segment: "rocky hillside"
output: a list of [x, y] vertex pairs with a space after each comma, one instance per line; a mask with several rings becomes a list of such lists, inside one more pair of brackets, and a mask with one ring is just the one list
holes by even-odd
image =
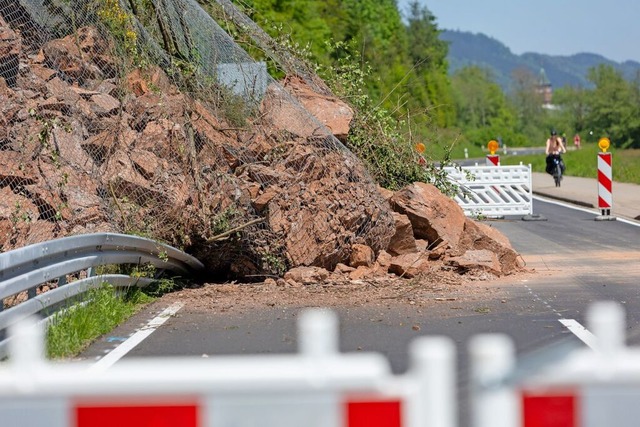
[[5, 251], [32, 243], [73, 234], [106, 231], [143, 234], [181, 248], [201, 259], [207, 267], [207, 280], [245, 279], [260, 280], [270, 276], [320, 274], [324, 271], [341, 271], [353, 278], [390, 274], [408, 278], [435, 271], [485, 272], [494, 277], [518, 271], [518, 256], [504, 236], [487, 225], [465, 217], [460, 207], [429, 184], [416, 183], [393, 194], [377, 187], [361, 163], [337, 139], [348, 132], [350, 107], [332, 96], [316, 93], [294, 76], [269, 85], [255, 113], [240, 126], [229, 121], [220, 106], [183, 91], [164, 69], [150, 65], [122, 72], [109, 41], [94, 27], [83, 27], [67, 37], [46, 41], [37, 50], [26, 49], [19, 32], [0, 20], [0, 168], [0, 250]]

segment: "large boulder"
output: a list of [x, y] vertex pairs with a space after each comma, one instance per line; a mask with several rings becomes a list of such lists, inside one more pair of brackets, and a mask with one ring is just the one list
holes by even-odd
[[395, 232], [390, 241], [387, 250], [390, 254], [395, 255], [417, 252], [416, 241], [410, 219], [405, 215], [393, 211], [393, 215], [395, 222]]
[[400, 189], [391, 197], [390, 202], [396, 212], [406, 215], [410, 220], [415, 238], [427, 240], [430, 247], [434, 247], [444, 242], [451, 251], [459, 253], [459, 242], [464, 230], [465, 222], [465, 216], [463, 210], [456, 202], [442, 194], [434, 185], [417, 182]]
[[460, 246], [464, 251], [481, 250], [485, 250], [495, 254], [499, 263], [501, 274], [511, 274], [522, 269], [521, 259], [518, 254], [512, 247], [507, 237], [500, 231], [484, 223], [467, 218], [465, 222], [465, 228], [460, 242]]
[[353, 110], [345, 102], [334, 96], [319, 93], [311, 88], [304, 80], [296, 76], [290, 76], [285, 80], [284, 87], [288, 89], [307, 111], [313, 115], [320, 122], [329, 129], [334, 136], [344, 142], [350, 130], [350, 124], [354, 115]]

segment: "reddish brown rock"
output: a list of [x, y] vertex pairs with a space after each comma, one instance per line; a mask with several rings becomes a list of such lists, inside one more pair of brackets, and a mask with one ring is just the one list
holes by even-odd
[[34, 163], [29, 157], [14, 151], [2, 150], [4, 151], [0, 151], [0, 185], [17, 184], [27, 185], [37, 182], [37, 177]]
[[4, 79], [6, 83], [9, 87], [15, 87], [17, 82], [17, 77], [19, 73], [19, 56], [22, 48], [21, 44], [21, 40], [18, 36], [4, 21], [0, 21], [0, 65], [0, 78]]
[[423, 183], [415, 183], [396, 192], [390, 201], [395, 211], [407, 215], [411, 222], [415, 237], [419, 239], [426, 239], [431, 247], [445, 241], [453, 251], [458, 251], [458, 243], [463, 232], [466, 218], [462, 209], [456, 202], [445, 196], [434, 185]]
[[364, 265], [360, 265], [348, 274], [349, 280], [358, 281], [369, 277], [373, 277], [375, 273], [375, 270], [368, 266]]
[[161, 171], [169, 169], [168, 161], [160, 158], [153, 153], [145, 150], [137, 149], [133, 149], [130, 154], [130, 158], [137, 171], [147, 180], [154, 180]]
[[405, 278], [413, 278], [423, 273], [427, 273], [432, 269], [427, 255], [423, 253], [409, 253], [393, 257], [390, 263], [388, 270], [389, 272]]
[[108, 131], [103, 131], [96, 135], [92, 136], [79, 144], [93, 160], [95, 162], [100, 165], [109, 157], [114, 153], [117, 145], [117, 139], [118, 135]]
[[321, 123], [325, 126], [341, 141], [345, 141], [350, 129], [350, 125], [354, 114], [352, 109], [343, 101], [336, 97], [317, 93], [313, 90], [300, 78], [296, 76], [290, 76], [285, 81], [285, 88], [291, 91], [300, 103]]
[[114, 114], [119, 111], [121, 105], [119, 101], [113, 97], [107, 94], [99, 93], [90, 97], [92, 103], [94, 112], [100, 117], [104, 116], [108, 116]]
[[395, 234], [392, 236], [387, 249], [391, 255], [399, 255], [409, 253], [418, 252], [411, 222], [407, 216], [393, 211], [393, 215], [395, 222]]
[[280, 191], [278, 188], [272, 186], [268, 188], [261, 194], [252, 200], [252, 204], [257, 212], [262, 212], [269, 203]]
[[0, 215], [0, 252], [4, 252], [10, 250], [10, 240], [13, 233], [13, 226], [12, 222], [8, 219], [4, 218]]
[[84, 85], [88, 80], [102, 79], [114, 76], [116, 72], [115, 62], [104, 54], [111, 51], [109, 45], [105, 39], [100, 36], [97, 29], [93, 27], [82, 27], [74, 35], [70, 35], [62, 39], [55, 39], [48, 42], [42, 48], [45, 63], [47, 67], [60, 70], [67, 76], [72, 78]]
[[521, 269], [522, 267], [519, 261], [519, 255], [512, 247], [506, 236], [498, 230], [483, 223], [467, 218], [465, 225], [465, 229], [459, 246], [468, 250], [487, 250], [496, 254], [501, 267], [501, 274], [511, 274]]
[[471, 270], [482, 270], [498, 276], [502, 275], [502, 268], [497, 255], [493, 252], [484, 249], [482, 250], [468, 250], [463, 255], [449, 258], [445, 260], [445, 265], [449, 265], [459, 270], [460, 273], [464, 274]]
[[149, 89], [146, 78], [142, 75], [142, 71], [138, 68], [137, 68], [126, 76], [126, 84], [128, 89], [137, 97], [139, 97], [149, 92]]
[[373, 264], [375, 255], [372, 249], [368, 246], [360, 244], [354, 244], [351, 248], [351, 254], [349, 258], [349, 266], [358, 268], [362, 266], [367, 267], [371, 267]]
[[291, 280], [295, 282], [303, 284], [322, 283], [329, 277], [330, 273], [326, 270], [322, 268], [316, 267], [297, 267], [292, 269], [285, 273], [284, 278], [286, 280]]
[[284, 130], [290, 133], [293, 137], [306, 139], [315, 135], [323, 135], [322, 128], [324, 127], [320, 121], [314, 117], [297, 102], [288, 91], [278, 84], [270, 84], [264, 97], [260, 109], [264, 121], [269, 127]]

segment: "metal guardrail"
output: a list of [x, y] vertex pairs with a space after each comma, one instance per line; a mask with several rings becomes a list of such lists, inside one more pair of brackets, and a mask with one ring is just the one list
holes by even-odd
[[[96, 233], [62, 238], [31, 245], [0, 254], [0, 327], [2, 331], [24, 317], [36, 314], [107, 282], [116, 287], [145, 286], [151, 283], [155, 279], [117, 274], [94, 275], [95, 267], [115, 264], [152, 265], [159, 271], [168, 270], [179, 274], [192, 275], [203, 269], [203, 264], [195, 258], [173, 247], [145, 238], [129, 235], [110, 233]], [[3, 310], [4, 300], [26, 291], [28, 300]], [[36, 289], [40, 284], [57, 281], [58, 287], [36, 296]], [[85, 271], [87, 277], [67, 283], [66, 275], [79, 273]], [[0, 341], [0, 355], [4, 354], [4, 343]]]

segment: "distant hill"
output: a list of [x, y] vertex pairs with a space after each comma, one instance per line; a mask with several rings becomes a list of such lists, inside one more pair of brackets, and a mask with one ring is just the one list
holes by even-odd
[[600, 64], [608, 64], [622, 72], [626, 79], [633, 79], [640, 71], [640, 62], [630, 61], [619, 63], [608, 59], [600, 55], [589, 53], [582, 53], [569, 56], [554, 56], [537, 53], [527, 53], [520, 55], [513, 54], [508, 47], [499, 41], [483, 34], [449, 30], [444, 30], [441, 34], [441, 39], [449, 42], [449, 50], [448, 59], [450, 66], [450, 74], [467, 65], [476, 65], [491, 69], [497, 82], [505, 90], [509, 91], [512, 72], [519, 68], [527, 68], [537, 75], [542, 67], [553, 87], [572, 86], [589, 88], [593, 86], [587, 79], [587, 73], [589, 69]]

